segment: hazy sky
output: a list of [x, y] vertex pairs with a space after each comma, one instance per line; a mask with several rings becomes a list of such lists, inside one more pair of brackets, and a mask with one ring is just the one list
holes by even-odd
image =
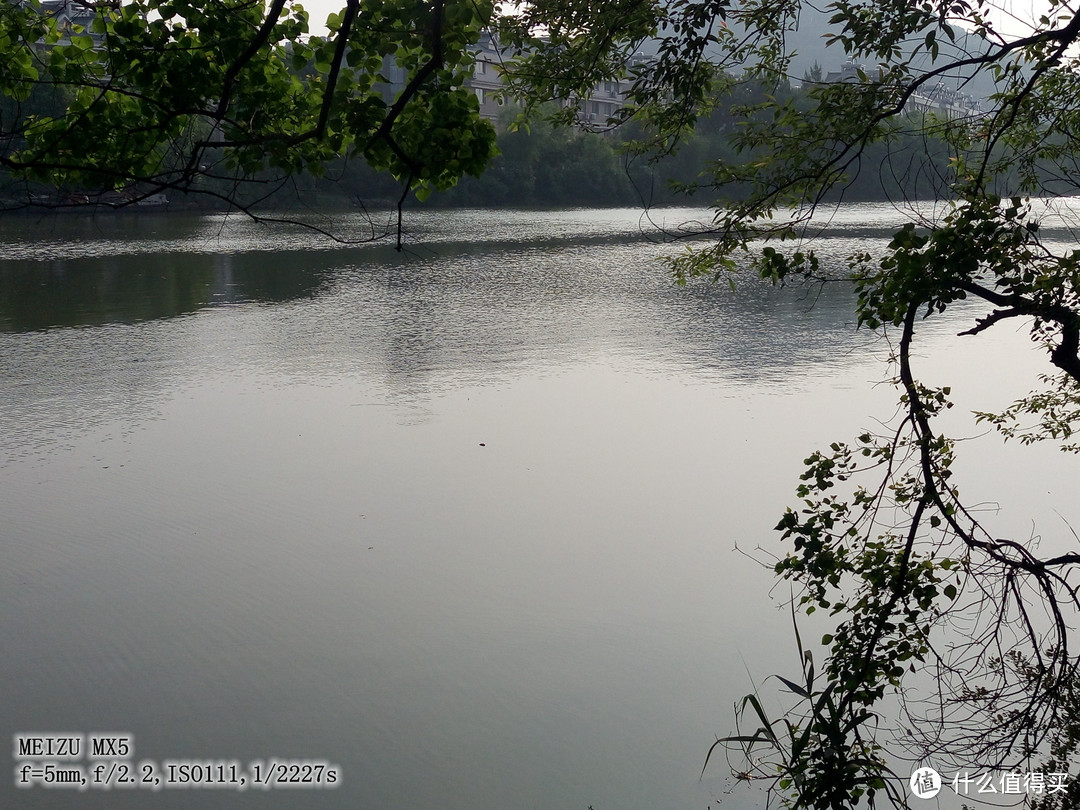
[[312, 33], [325, 33], [326, 31], [324, 24], [327, 17], [331, 12], [339, 11], [344, 7], [344, 3], [337, 0], [308, 0], [300, 3], [308, 12]]

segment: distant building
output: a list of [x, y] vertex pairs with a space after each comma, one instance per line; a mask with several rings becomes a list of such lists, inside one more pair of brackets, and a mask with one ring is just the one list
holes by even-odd
[[841, 64], [839, 71], [831, 71], [825, 75], [824, 83], [829, 84], [843, 82], [850, 82], [854, 83], [860, 81], [860, 71], [865, 75], [869, 75], [867, 66], [857, 64], [852, 60], [847, 60]]
[[55, 20], [59, 31], [63, 34], [70, 35], [76, 27], [81, 28], [83, 33], [92, 36], [96, 39], [100, 39], [100, 35], [95, 35], [92, 31], [92, 24], [98, 13], [98, 9], [93, 3], [81, 2], [74, 0], [40, 0], [40, 9], [43, 15]]
[[934, 113], [943, 117], [954, 118], [981, 116], [986, 114], [980, 101], [967, 94], [950, 87], [938, 81], [935, 85], [912, 95], [905, 106], [905, 112]]
[[[980, 116], [985, 114], [981, 102], [970, 95], [948, 87], [940, 81], [931, 86], [922, 87], [906, 101], [904, 112], [934, 113], [943, 117], [954, 118]], [[852, 82], [860, 82], [860, 72], [865, 76], [871, 76], [875, 73], [881, 74], [881, 68], [869, 68], [865, 65], [859, 65], [849, 59], [841, 64], [840, 70], [828, 72], [823, 83]]]
[[504, 105], [505, 84], [501, 69], [504, 63], [513, 58], [513, 54], [499, 46], [494, 36], [488, 32], [484, 32], [474, 47], [475, 58], [472, 75], [466, 82], [476, 95], [480, 105], [480, 112], [483, 117], [493, 121], [498, 118]]
[[590, 96], [584, 101], [579, 124], [589, 129], [606, 129], [612, 126], [612, 122], [625, 105], [625, 98], [630, 86], [629, 79], [607, 80], [597, 85]]
[[[471, 73], [465, 83], [475, 94], [479, 103], [481, 116], [494, 122], [500, 118], [506, 102], [513, 99], [513, 90], [507, 86], [504, 69], [515, 57], [517, 53], [500, 45], [493, 34], [485, 31], [472, 49], [475, 59]], [[603, 81], [596, 86], [587, 98], [582, 101], [578, 124], [581, 128], [600, 131], [609, 129], [613, 126], [611, 122], [625, 105], [625, 97], [630, 87], [629, 79]], [[384, 59], [382, 74], [387, 80], [384, 96], [389, 104], [405, 88], [406, 72], [394, 63], [392, 55]]]
[[[507, 96], [513, 98], [512, 90], [508, 92], [503, 69], [517, 54], [500, 46], [495, 36], [489, 32], [484, 32], [474, 47], [475, 60], [471, 77], [467, 80], [467, 84], [475, 93], [480, 103], [480, 114], [493, 121], [499, 117]], [[584, 129], [603, 130], [611, 128], [613, 120], [625, 105], [625, 96], [630, 86], [630, 81], [624, 79], [604, 81], [597, 85], [586, 99], [582, 100], [577, 124]]]

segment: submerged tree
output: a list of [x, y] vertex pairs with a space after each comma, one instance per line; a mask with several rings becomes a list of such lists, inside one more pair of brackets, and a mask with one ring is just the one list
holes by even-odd
[[[808, 458], [794, 507], [777, 526], [790, 547], [776, 572], [797, 586], [797, 606], [834, 617], [820, 669], [806, 653], [801, 679], [784, 681], [801, 703], [787, 717], [769, 718], [755, 697], [741, 707], [755, 727], [726, 740], [749, 757], [743, 775], [768, 778], [777, 794], [796, 807], [848, 808], [884, 797], [906, 801], [891, 767], [899, 753], [973, 768], [1012, 767], [1044, 755], [1068, 759], [1075, 752], [1075, 687], [1080, 661], [1071, 637], [1080, 607], [1074, 579], [1080, 548], [1045, 554], [1025, 540], [998, 536], [964, 500], [953, 472], [957, 443], [939, 427], [951, 393], [919, 382], [914, 351], [922, 326], [965, 298], [983, 306], [966, 333], [974, 337], [1005, 323], [1024, 321], [1049, 361], [1043, 387], [1002, 412], [977, 417], [1018, 442], [1052, 440], [1073, 451], [1080, 418], [1080, 251], [1045, 245], [1029, 197], [1075, 191], [1080, 150], [1080, 11], [1056, 0], [1022, 31], [984, 0], [834, 0], [826, 9], [829, 45], [852, 62], [845, 81], [815, 83], [803, 94], [768, 92], [731, 109], [726, 132], [736, 158], [708, 164], [696, 188], [718, 199], [713, 242], [674, 259], [676, 278], [721, 277], [747, 264], [772, 283], [853, 281], [859, 325], [896, 336], [895, 376], [903, 412], [889, 432], [838, 442]], [[497, 26], [505, 45], [526, 54], [508, 68], [507, 81], [532, 109], [557, 99], [561, 121], [572, 122], [599, 82], [633, 81], [617, 120], [640, 123], [642, 153], [669, 154], [742, 83], [784, 90], [792, 69], [791, 34], [819, 12], [803, 0], [544, 0], [500, 6], [468, 0], [350, 0], [328, 21], [329, 35], [309, 37], [305, 12], [283, 0], [138, 0], [128, 3], [75, 2], [85, 13], [85, 24], [62, 24], [53, 7], [29, 0], [0, 6], [0, 165], [17, 184], [6, 191], [6, 205], [23, 205], [38, 181], [71, 190], [201, 190], [236, 200], [234, 180], [316, 172], [341, 154], [357, 156], [424, 192], [481, 170], [493, 152], [494, 134], [465, 83], [483, 27]], [[917, 164], [895, 146], [921, 135], [950, 149], [948, 167], [926, 173], [926, 192], [952, 200], [946, 214], [903, 227], [880, 255], [855, 255], [843, 273], [824, 265], [800, 240], [805, 222], [826, 195], [841, 193], [869, 154], [888, 153], [897, 173]], [[885, 708], [895, 700], [910, 732], [896, 742], [883, 733]], [[980, 106], [957, 95], [982, 77], [994, 88]], [[913, 680], [929, 675], [935, 700], [905, 700]], [[394, 94], [385, 87], [390, 63], [406, 75]]]

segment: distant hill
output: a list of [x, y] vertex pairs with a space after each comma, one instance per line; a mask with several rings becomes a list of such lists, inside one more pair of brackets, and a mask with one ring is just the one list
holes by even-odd
[[[821, 67], [823, 76], [839, 70], [848, 57], [839, 44], [827, 47], [825, 36], [830, 30], [829, 20], [833, 12], [819, 11], [804, 6], [800, 18], [799, 28], [787, 35], [788, 47], [797, 54], [792, 61], [791, 78], [797, 84], [815, 63]], [[985, 54], [991, 47], [991, 43], [958, 27], [953, 27], [955, 43], [942, 36], [939, 42], [939, 63], [951, 59], [962, 59], [977, 54]], [[940, 80], [952, 89], [960, 90], [977, 99], [984, 100], [995, 91], [994, 84], [985, 70], [973, 76], [969, 74], [944, 76]], [[914, 65], [916, 69], [927, 70], [933, 67], [928, 54], [920, 54]], [[647, 56], [656, 55], [658, 42], [647, 42], [642, 45], [639, 52]], [[911, 50], [922, 41], [922, 36], [911, 39]], [[865, 67], [872, 68], [873, 64], [867, 63]]]
[[[790, 48], [798, 53], [792, 62], [792, 81], [798, 81], [816, 63], [821, 67], [823, 75], [839, 70], [841, 65], [848, 57], [837, 43], [827, 48], [824, 36], [831, 30], [828, 21], [832, 13], [820, 12], [804, 7], [798, 30], [789, 34], [787, 40]], [[938, 64], [951, 59], [961, 59], [988, 52], [991, 46], [986, 40], [954, 26], [955, 40], [953, 44], [943, 37], [939, 40], [940, 50]], [[994, 84], [987, 72], [983, 70], [966, 82], [971, 74], [943, 76], [941, 81], [952, 89], [961, 89], [974, 98], [985, 99], [994, 92]], [[920, 54], [914, 65], [915, 69], [928, 70], [933, 67], [928, 54]], [[923, 40], [919, 37], [911, 40], [912, 48]], [[875, 67], [869, 61], [866, 67]]]

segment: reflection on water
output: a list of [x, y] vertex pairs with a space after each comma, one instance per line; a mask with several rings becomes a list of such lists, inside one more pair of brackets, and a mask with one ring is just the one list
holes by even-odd
[[[703, 283], [675, 288], [659, 263], [673, 246], [640, 238], [639, 214], [622, 212], [557, 212], [535, 218], [554, 230], [547, 241], [520, 241], [515, 229], [499, 243], [474, 248], [436, 243], [427, 258], [357, 248], [308, 252], [293, 249], [293, 234], [268, 232], [259, 252], [244, 252], [222, 236], [220, 253], [162, 251], [159, 255], [134, 255], [119, 241], [115, 257], [0, 262], [0, 315], [11, 331], [34, 330], [37, 334], [3, 339], [0, 366], [7, 396], [0, 447], [21, 455], [113, 419], [123, 419], [128, 428], [159, 411], [153, 402], [171, 387], [231, 368], [231, 373], [286, 379], [289, 384], [334, 381], [350, 375], [373, 375], [386, 384], [386, 398], [406, 407], [401, 419], [421, 420], [448, 379], [464, 385], [617, 355], [642, 372], [666, 374], [673, 368], [728, 381], [784, 386], [816, 364], [839, 365], [866, 340], [852, 330], [848, 290], [839, 286], [781, 294], [751, 279], [732, 290]], [[167, 325], [139, 322], [191, 314], [207, 306], [273, 303], [285, 306], [206, 314], [196, 321]], [[586, 236], [607, 225], [624, 239], [580, 246], [566, 229], [577, 217]], [[439, 228], [468, 232], [492, 215], [439, 213]], [[205, 239], [199, 227], [181, 219], [174, 229]], [[101, 325], [98, 331], [57, 332], [55, 327]], [[517, 224], [518, 212], [496, 212]], [[148, 237], [136, 229], [131, 238], [140, 243]], [[155, 233], [165, 226], [152, 218]]]
[[311, 267], [301, 251], [278, 251], [271, 263], [259, 254], [164, 252], [154, 257], [121, 253], [114, 256], [0, 262], [0, 331], [32, 331], [56, 327], [130, 323], [187, 314], [207, 306], [248, 301], [280, 302], [314, 295], [323, 285], [327, 268]]
[[[699, 808], [731, 796], [722, 768], [698, 780], [704, 750], [730, 728], [732, 701], [748, 689], [747, 667], [759, 676], [791, 668], [789, 618], [769, 599], [772, 578], [732, 548], [776, 550], [771, 531], [807, 451], [891, 410], [892, 391], [877, 387], [884, 348], [853, 328], [845, 287], [780, 292], [761, 285], [673, 287], [659, 263], [675, 249], [631, 211], [464, 212], [415, 214], [411, 252], [319, 241], [311, 233], [222, 218], [59, 219], [36, 235], [24, 224], [0, 223], [7, 259], [0, 261], [0, 538], [1, 679], [11, 698], [0, 709], [5, 731], [132, 731], [139, 757], [316, 757], [340, 764], [344, 782], [336, 793], [304, 792], [302, 807], [417, 808]], [[296, 807], [298, 794], [108, 793], [19, 792], [0, 781], [0, 805], [44, 807]], [[883, 210], [849, 218], [881, 239], [895, 225]], [[709, 215], [686, 210], [661, 212], [669, 227]]]

